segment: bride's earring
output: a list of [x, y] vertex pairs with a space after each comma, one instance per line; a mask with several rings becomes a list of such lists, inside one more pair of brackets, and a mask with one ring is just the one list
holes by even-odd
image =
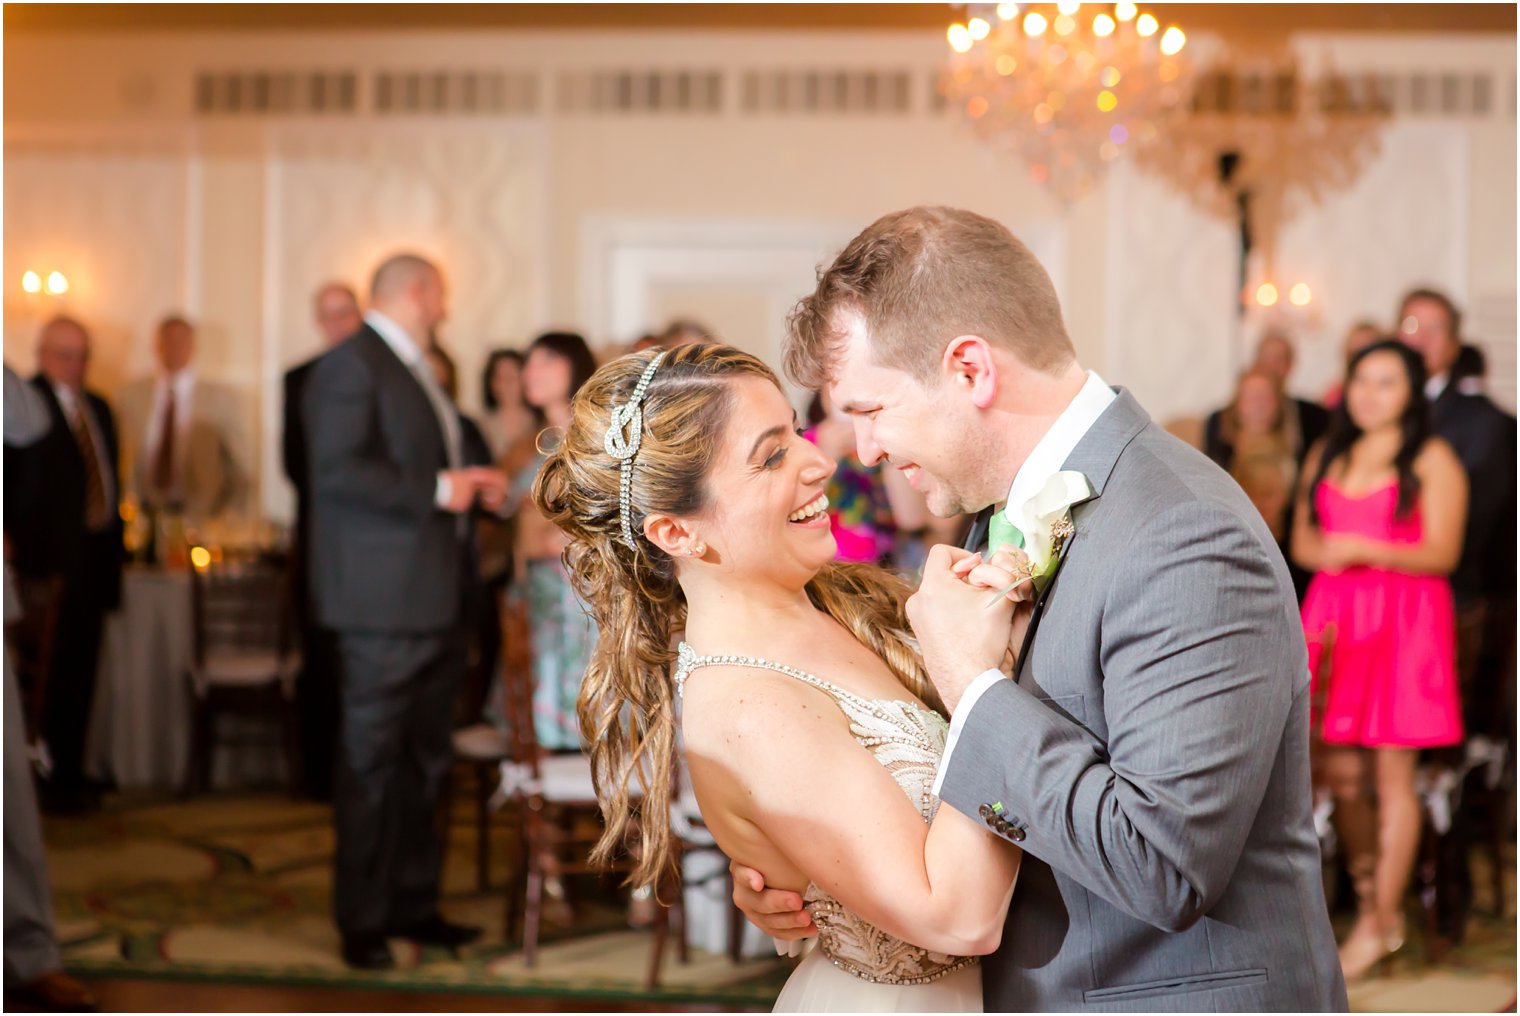
[[706, 551], [705, 543], [698, 542], [692, 545], [688, 552], [688, 556], [699, 557], [705, 555]]

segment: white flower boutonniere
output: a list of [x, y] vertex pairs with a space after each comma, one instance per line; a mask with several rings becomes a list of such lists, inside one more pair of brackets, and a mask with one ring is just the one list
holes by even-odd
[[988, 557], [1004, 546], [1013, 546], [1023, 550], [1029, 559], [1032, 579], [1037, 590], [1042, 590], [1054, 573], [1062, 546], [1075, 532], [1070, 513], [1071, 506], [1091, 498], [1093, 490], [1085, 474], [1067, 469], [1050, 476], [1036, 494], [1019, 506], [1009, 504], [1005, 510], [994, 515], [989, 525]]

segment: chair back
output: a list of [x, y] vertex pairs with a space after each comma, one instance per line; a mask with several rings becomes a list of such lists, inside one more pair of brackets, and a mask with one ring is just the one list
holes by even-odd
[[526, 605], [519, 597], [509, 595], [502, 597], [501, 616], [502, 647], [500, 656], [503, 718], [507, 729], [511, 762], [530, 767], [533, 774], [537, 778], [542, 751], [536, 737], [533, 719], [533, 700], [535, 687], [532, 640]]
[[294, 650], [291, 587], [283, 565], [267, 557], [215, 559], [204, 567], [191, 569], [192, 610], [195, 666], [205, 668], [208, 657], [219, 652], [271, 652], [284, 659]]

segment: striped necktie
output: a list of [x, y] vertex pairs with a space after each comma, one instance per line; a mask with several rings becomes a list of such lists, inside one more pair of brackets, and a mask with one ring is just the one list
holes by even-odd
[[88, 531], [97, 531], [105, 528], [109, 518], [106, 500], [104, 480], [99, 457], [81, 396], [76, 396], [72, 425], [73, 434], [84, 462], [85, 479], [85, 524]]

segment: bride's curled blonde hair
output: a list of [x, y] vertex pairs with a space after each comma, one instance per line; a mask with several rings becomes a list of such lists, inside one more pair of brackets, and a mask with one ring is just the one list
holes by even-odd
[[[643, 536], [643, 520], [649, 512], [688, 517], [701, 513], [715, 493], [705, 484], [732, 412], [735, 377], [758, 377], [780, 386], [775, 374], [756, 357], [723, 344], [701, 343], [673, 348], [656, 369], [642, 402], [643, 435], [632, 469], [631, 524], [635, 549], [621, 540], [618, 463], [603, 446], [613, 410], [627, 402], [656, 350], [628, 354], [600, 368], [577, 393], [563, 440], [547, 459], [535, 481], [532, 496], [539, 509], [570, 538], [563, 559], [573, 585], [597, 622], [598, 639], [579, 694], [578, 713], [583, 735], [590, 745], [593, 774], [606, 825], [592, 856], [597, 863], [609, 862], [636, 828], [634, 885], [657, 886], [674, 872], [669, 815], [675, 761], [676, 719], [672, 673], [675, 657], [672, 635], [685, 629], [686, 603], [676, 579], [676, 561]], [[806, 587], [811, 600], [885, 661], [907, 689], [936, 708], [941, 707], [910, 644], [904, 604], [911, 591], [905, 582], [876, 566], [836, 563], [826, 566]], [[642, 788], [642, 803], [634, 805], [633, 780]]]

